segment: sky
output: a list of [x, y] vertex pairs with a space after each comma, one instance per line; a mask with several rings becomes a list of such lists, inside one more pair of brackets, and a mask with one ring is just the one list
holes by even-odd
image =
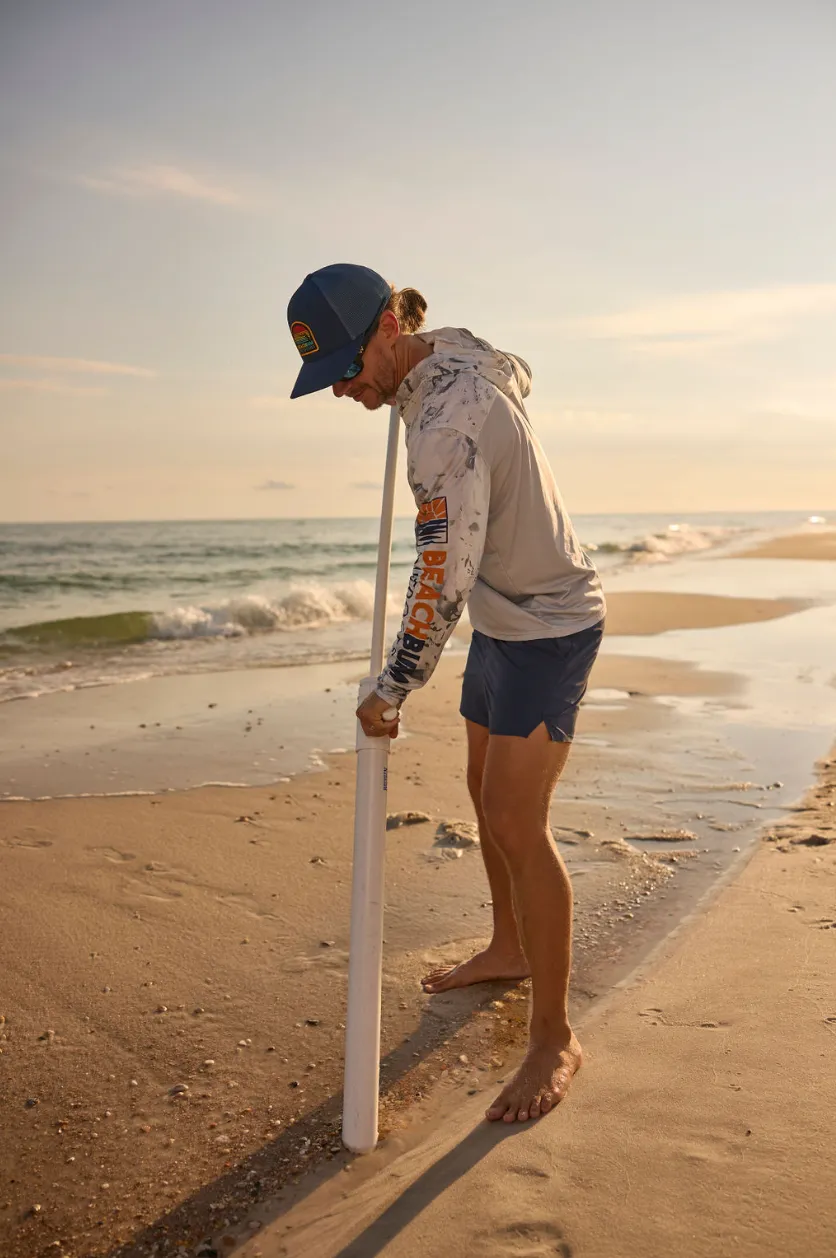
[[[379, 511], [388, 409], [371, 414], [326, 392], [290, 402], [299, 360], [286, 326], [286, 302], [307, 272], [337, 260], [362, 263], [427, 296], [429, 327], [462, 326], [529, 361], [535, 380], [528, 410], [571, 512], [836, 509], [836, 9], [831, 0], [585, 0], [390, 3], [263, 0], [29, 0], [0, 7], [0, 521], [371, 516]], [[412, 503], [402, 468], [396, 508], [407, 515]]]

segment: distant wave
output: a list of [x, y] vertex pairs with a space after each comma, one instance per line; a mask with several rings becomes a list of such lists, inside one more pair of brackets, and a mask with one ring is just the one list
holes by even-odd
[[[56, 593], [106, 595], [129, 591], [158, 590], [162, 581], [178, 586], [203, 587], [219, 585], [229, 588], [243, 588], [268, 581], [285, 582], [296, 580], [308, 575], [329, 578], [336, 576], [348, 564], [356, 571], [374, 573], [377, 557], [372, 554], [320, 556], [306, 563], [301, 558], [293, 565], [269, 564], [265, 563], [242, 566], [239, 556], [235, 565], [224, 567], [197, 564], [190, 569], [177, 568], [169, 571], [162, 567], [147, 566], [144, 570], [126, 565], [120, 570], [60, 570], [54, 567], [38, 571], [0, 573], [0, 597], [9, 600], [19, 597]], [[400, 562], [393, 554], [393, 563]]]
[[[121, 648], [145, 642], [196, 639], [231, 638], [308, 628], [322, 627], [332, 623], [371, 619], [375, 588], [370, 581], [359, 579], [338, 584], [298, 581], [274, 597], [255, 594], [241, 594], [199, 604], [190, 602], [165, 611], [139, 610], [34, 622], [0, 632], [0, 659], [9, 659], [27, 650], [43, 651], [94, 648]], [[623, 556], [624, 562], [649, 563], [669, 560], [681, 554], [711, 549], [747, 530], [738, 527], [671, 525], [665, 530], [632, 541], [586, 544], [586, 550], [604, 555]], [[390, 599], [389, 612], [398, 614], [400, 603]], [[126, 572], [118, 580], [127, 587], [132, 581]], [[65, 583], [70, 585], [83, 579], [84, 574], [77, 574]]]
[[[59, 544], [30, 542], [16, 549], [0, 542], [0, 556], [5, 570], [0, 572], [0, 600], [10, 606], [14, 599], [55, 593], [106, 595], [129, 591], [157, 591], [164, 586], [218, 588], [232, 591], [267, 582], [287, 583], [309, 580], [339, 580], [340, 573], [348, 568], [360, 579], [376, 570], [377, 543], [321, 540], [301, 543], [248, 545], [147, 546], [136, 552], [109, 547], [106, 540], [98, 543], [63, 541]], [[392, 566], [411, 564], [414, 553], [414, 543], [395, 540], [392, 551]]]
[[0, 657], [14, 655], [22, 650], [112, 647], [122, 647], [155, 640], [237, 637], [261, 633], [320, 627], [330, 623], [371, 619], [374, 599], [374, 586], [365, 580], [330, 587], [314, 583], [294, 586], [280, 597], [273, 599], [256, 595], [239, 596], [204, 606], [186, 605], [163, 612], [133, 611], [39, 622], [10, 629], [0, 634]]
[[585, 546], [588, 551], [607, 554], [622, 554], [638, 562], [658, 562], [671, 559], [681, 554], [711, 549], [749, 530], [741, 527], [706, 526], [692, 526], [685, 524], [670, 524], [666, 531], [650, 534], [631, 542], [607, 542]]

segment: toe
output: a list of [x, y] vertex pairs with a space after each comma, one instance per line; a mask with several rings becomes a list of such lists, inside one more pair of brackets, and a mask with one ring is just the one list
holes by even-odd
[[453, 986], [451, 974], [446, 974], [424, 982], [424, 990], [431, 994], [442, 992]]
[[425, 986], [433, 983], [449, 971], [446, 969], [440, 969], [431, 972], [421, 980], [422, 985]]
[[541, 1113], [541, 1104], [539, 1096], [531, 1102], [528, 1113], [528, 1118], [535, 1119], [539, 1117]]
[[529, 1110], [521, 1107], [518, 1111], [516, 1116], [518, 1121], [523, 1122], [528, 1120], [529, 1116]]
[[540, 1110], [542, 1114], [548, 1113], [553, 1107], [554, 1103], [554, 1099], [551, 1093], [547, 1093], [540, 1099]]
[[486, 1116], [489, 1121], [497, 1121], [503, 1118], [506, 1114], [508, 1107], [504, 1094], [500, 1094], [494, 1101], [486, 1112]]

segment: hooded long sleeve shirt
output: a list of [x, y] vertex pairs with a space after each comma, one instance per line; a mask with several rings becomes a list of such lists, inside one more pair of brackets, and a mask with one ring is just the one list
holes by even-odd
[[394, 399], [405, 424], [408, 478], [418, 509], [415, 529], [417, 556], [409, 581], [401, 626], [375, 690], [396, 706], [428, 680], [466, 604], [473, 627], [483, 634], [509, 642], [570, 635], [596, 624], [605, 616], [605, 602], [596, 568], [578, 542], [546, 457], [528, 419], [524, 404], [531, 385], [531, 371], [522, 359], [496, 350], [464, 329], [446, 328], [421, 335], [434, 351], [405, 377]]

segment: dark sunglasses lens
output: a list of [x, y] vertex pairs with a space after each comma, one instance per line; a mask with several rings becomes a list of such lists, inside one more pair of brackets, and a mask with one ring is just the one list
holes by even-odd
[[360, 363], [355, 359], [350, 365], [342, 377], [343, 380], [351, 380], [361, 372], [362, 368], [362, 363]]

